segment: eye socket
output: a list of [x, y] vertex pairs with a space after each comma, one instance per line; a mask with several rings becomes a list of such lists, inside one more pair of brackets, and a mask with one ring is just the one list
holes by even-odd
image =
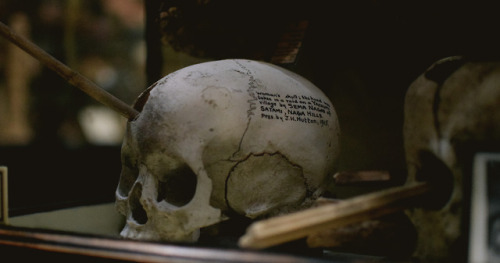
[[161, 181], [158, 181], [158, 191], [157, 202], [163, 201], [163, 200], [172, 205], [179, 207], [183, 206], [189, 203], [192, 199], [196, 191], [197, 182], [197, 178], [195, 173], [186, 165], [185, 165], [174, 170], [169, 171], [169, 173], [163, 176]]
[[122, 167], [122, 169], [118, 186], [118, 193], [122, 196], [127, 196], [131, 189], [134, 183], [137, 179], [139, 173], [137, 169], [126, 167]]
[[124, 197], [128, 195], [130, 191], [138, 177], [139, 173], [139, 171], [136, 165], [132, 163], [132, 161], [128, 158], [123, 158], [122, 168], [118, 185], [117, 189], [119, 195], [124, 196]]
[[427, 151], [421, 151], [419, 155], [421, 166], [417, 172], [416, 177], [417, 181], [422, 181], [429, 182], [432, 187], [431, 191], [423, 197], [422, 203], [424, 208], [432, 210], [438, 210], [447, 204], [451, 197], [454, 186], [454, 178], [451, 170], [446, 165], [446, 164], [431, 152]]

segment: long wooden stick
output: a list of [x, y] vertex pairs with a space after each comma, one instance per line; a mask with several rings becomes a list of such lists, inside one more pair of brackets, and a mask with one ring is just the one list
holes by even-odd
[[327, 229], [339, 227], [350, 224], [357, 223], [406, 209], [414, 205], [415, 200], [429, 191], [431, 186], [427, 183], [414, 183], [416, 184], [390, 188], [377, 192], [356, 197], [334, 204], [328, 204], [298, 212], [253, 223], [247, 230], [246, 234], [240, 238], [239, 243], [240, 247], [247, 248], [260, 249], [269, 247], [305, 237], [311, 234]]
[[0, 34], [38, 60], [57, 73], [72, 85], [80, 89], [99, 102], [111, 108], [130, 120], [133, 119], [140, 113], [133, 108], [115, 97], [103, 89], [99, 87], [94, 83], [77, 72], [73, 70], [25, 38], [15, 33], [7, 26], [4, 23], [0, 22]]

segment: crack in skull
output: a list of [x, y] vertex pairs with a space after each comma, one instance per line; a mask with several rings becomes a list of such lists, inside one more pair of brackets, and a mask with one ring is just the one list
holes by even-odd
[[[239, 214], [253, 219], [265, 215], [267, 216], [285, 213], [299, 209], [306, 201], [306, 197], [311, 195], [307, 181], [300, 166], [292, 162], [285, 156], [279, 152], [269, 153], [251, 154], [242, 160], [236, 162], [229, 172], [225, 182], [225, 199], [227, 206], [231, 211], [227, 213]], [[273, 180], [273, 183], [281, 187], [277, 188], [273, 185], [269, 184], [269, 180]], [[260, 171], [259, 167], [267, 167]], [[268, 167], [272, 164], [272, 168]]]

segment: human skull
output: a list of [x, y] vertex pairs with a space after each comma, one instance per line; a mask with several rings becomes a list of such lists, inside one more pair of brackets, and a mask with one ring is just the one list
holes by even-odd
[[135, 239], [179, 241], [197, 241], [200, 228], [215, 224], [225, 219], [233, 212], [252, 219], [276, 215], [296, 210], [306, 206], [322, 191], [327, 175], [333, 174], [339, 149], [339, 129], [336, 114], [329, 99], [313, 84], [292, 72], [267, 63], [236, 59], [210, 62], [193, 65], [170, 74], [153, 85], [138, 98], [135, 107], [141, 112], [136, 119], [128, 122], [122, 149], [122, 171], [116, 193], [116, 207], [126, 218], [126, 224], [120, 235]]
[[417, 228], [420, 237], [415, 252], [415, 256], [439, 262], [453, 258], [463, 259], [465, 234], [464, 217], [466, 197], [464, 193], [470, 183], [470, 166], [472, 155], [487, 145], [498, 145], [500, 138], [500, 63], [494, 62], [467, 60], [461, 57], [450, 57], [438, 61], [412, 83], [405, 99], [404, 141], [408, 171], [408, 181], [429, 181], [436, 190], [429, 195], [425, 206], [410, 210], [408, 214]]

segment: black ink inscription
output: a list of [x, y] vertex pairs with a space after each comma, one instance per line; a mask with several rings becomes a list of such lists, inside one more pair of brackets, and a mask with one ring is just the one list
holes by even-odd
[[295, 122], [299, 122], [307, 124], [313, 124], [321, 126], [329, 126], [328, 117], [331, 116], [331, 107], [329, 103], [323, 100], [311, 96], [299, 95], [283, 95], [275, 93], [260, 92], [256, 92], [255, 96], [260, 106], [261, 118], [271, 120]]

